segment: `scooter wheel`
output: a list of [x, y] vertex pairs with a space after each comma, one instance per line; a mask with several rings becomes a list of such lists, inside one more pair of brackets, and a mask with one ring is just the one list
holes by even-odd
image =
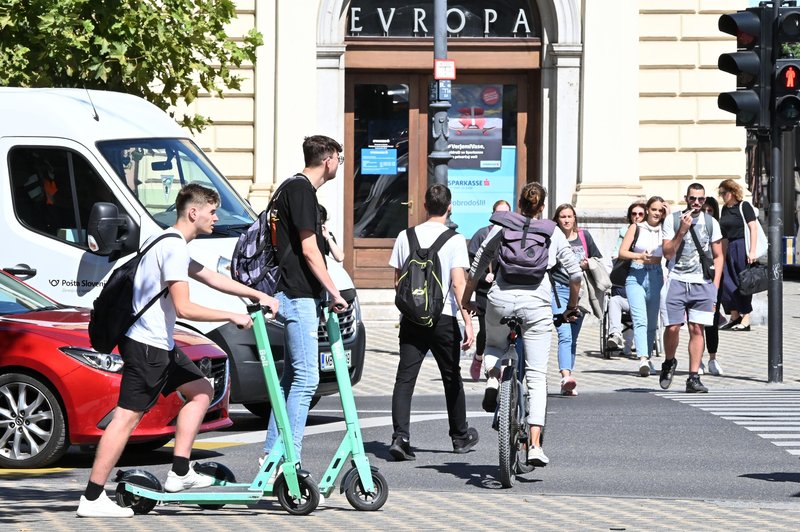
[[158, 479], [150, 473], [144, 470], [127, 470], [117, 476], [118, 483], [115, 494], [117, 502], [120, 506], [132, 508], [135, 514], [143, 515], [148, 513], [156, 506], [157, 501], [133, 494], [125, 488], [127, 483], [134, 484], [153, 491], [162, 491], [162, 487]]
[[[217, 482], [232, 483], [236, 483], [235, 475], [229, 468], [222, 464], [217, 462], [206, 462], [202, 463], [194, 464], [194, 470], [198, 473], [215, 478]], [[203, 509], [210, 510], [218, 510], [224, 507], [224, 504], [199, 504], [198, 506]]]
[[308, 477], [298, 479], [301, 495], [299, 500], [295, 500], [291, 495], [285, 479], [285, 475], [279, 475], [274, 486], [274, 491], [282, 508], [292, 515], [307, 515], [316, 509], [319, 503], [320, 497], [319, 489], [315, 482]]
[[388, 498], [388, 484], [384, 476], [375, 469], [371, 469], [373, 483], [375, 490], [373, 493], [369, 493], [364, 490], [360, 477], [357, 473], [350, 475], [346, 475], [349, 479], [348, 484], [344, 489], [345, 495], [348, 501], [355, 509], [363, 511], [375, 511], [379, 509], [384, 505]]

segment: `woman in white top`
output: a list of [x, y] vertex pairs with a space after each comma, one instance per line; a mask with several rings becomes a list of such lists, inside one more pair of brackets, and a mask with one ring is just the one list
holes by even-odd
[[664, 282], [661, 263], [662, 253], [661, 227], [663, 219], [663, 198], [654, 195], [646, 202], [645, 221], [630, 225], [619, 249], [619, 258], [631, 260], [630, 270], [625, 284], [634, 330], [634, 340], [639, 359], [639, 374], [644, 377], [650, 375], [649, 357], [655, 341], [661, 290]]

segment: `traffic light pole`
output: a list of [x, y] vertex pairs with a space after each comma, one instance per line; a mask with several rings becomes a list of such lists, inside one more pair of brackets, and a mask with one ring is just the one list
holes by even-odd
[[768, 228], [767, 232], [769, 245], [768, 260], [769, 281], [768, 288], [768, 383], [783, 383], [783, 303], [782, 292], [783, 276], [782, 259], [783, 235], [782, 175], [783, 169], [782, 146], [782, 130], [780, 126], [773, 124], [771, 134], [771, 174], [769, 184], [769, 205]]

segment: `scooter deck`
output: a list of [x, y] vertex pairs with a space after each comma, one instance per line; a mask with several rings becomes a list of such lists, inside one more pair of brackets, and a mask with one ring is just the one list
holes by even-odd
[[203, 504], [216, 504], [220, 503], [231, 504], [252, 504], [270, 493], [260, 490], [252, 490], [232, 491], [230, 486], [215, 486], [171, 493], [163, 491], [157, 491], [139, 486], [128, 482], [125, 489], [135, 495], [159, 502]]

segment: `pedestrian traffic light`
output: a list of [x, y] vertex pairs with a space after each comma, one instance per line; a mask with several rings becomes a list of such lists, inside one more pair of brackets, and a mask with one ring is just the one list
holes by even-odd
[[721, 93], [718, 98], [718, 108], [736, 114], [736, 125], [757, 129], [770, 129], [770, 86], [772, 70], [772, 20], [770, 8], [757, 7], [721, 16], [718, 23], [719, 30], [737, 38], [737, 52], [721, 54], [718, 58], [718, 69], [737, 76], [736, 91]]
[[794, 59], [789, 46], [800, 42], [800, 8], [794, 7], [781, 7], [779, 14], [779, 18], [776, 25], [777, 31], [775, 46], [776, 57], [773, 82], [773, 97], [774, 113], [773, 117], [776, 126], [790, 129], [796, 126], [800, 120], [800, 60]]

